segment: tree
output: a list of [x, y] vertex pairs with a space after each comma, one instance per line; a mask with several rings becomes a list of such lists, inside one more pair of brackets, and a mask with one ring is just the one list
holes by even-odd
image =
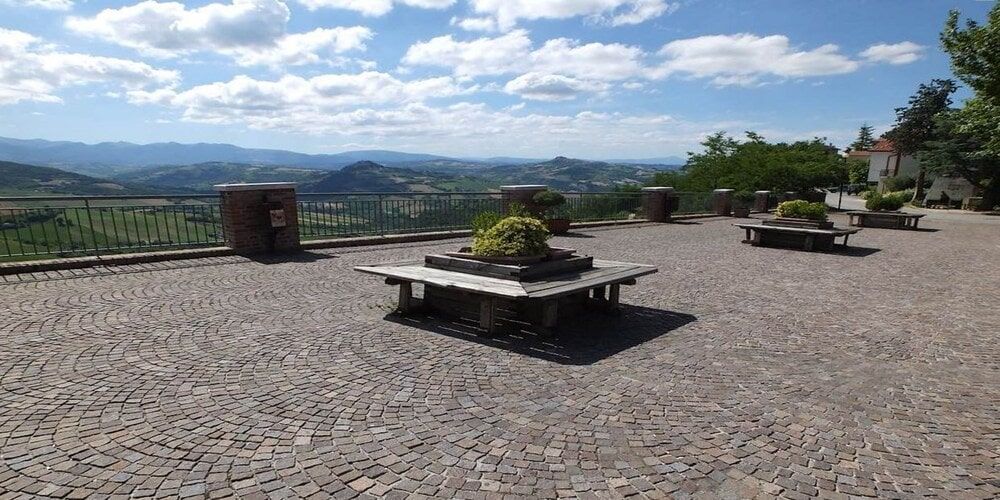
[[857, 158], [847, 159], [846, 167], [848, 174], [848, 183], [855, 184], [866, 183], [868, 178], [869, 170], [869, 161]]
[[[934, 79], [928, 84], [920, 84], [916, 93], [909, 99], [908, 106], [896, 108], [896, 124], [885, 136], [894, 143], [894, 148], [897, 154], [897, 162], [903, 155], [913, 155], [922, 149], [925, 143], [934, 138], [935, 126], [935, 117], [940, 113], [948, 110], [952, 102], [951, 95], [958, 88], [953, 80], [946, 79]], [[924, 198], [924, 183], [926, 175], [925, 167], [921, 166], [916, 182], [913, 199], [914, 203]]]
[[955, 135], [938, 143], [934, 149], [936, 157], [949, 157], [960, 163], [954, 167], [955, 173], [965, 171], [968, 180], [979, 183], [984, 189], [984, 202], [988, 208], [1000, 203], [1000, 128], [1000, 2], [990, 10], [985, 26], [970, 20], [966, 22], [964, 30], [959, 28], [959, 11], [951, 11], [941, 34], [941, 40], [944, 50], [950, 55], [953, 72], [974, 91], [974, 97], [968, 100], [959, 112], [942, 120], [942, 129]]
[[963, 177], [973, 183], [984, 187], [984, 206], [993, 207], [1000, 202], [1000, 156], [984, 153], [983, 143], [976, 135], [962, 131], [961, 125], [966, 119], [963, 115], [968, 112], [969, 106], [961, 110], [954, 110], [939, 114], [935, 121], [937, 139], [929, 141], [918, 155], [921, 165], [933, 172], [946, 175]]
[[746, 132], [747, 140], [741, 142], [720, 132], [705, 138], [703, 152], [689, 155], [688, 162], [680, 172], [661, 172], [654, 177], [651, 185], [666, 185], [689, 191], [708, 191], [718, 188], [731, 188], [740, 191], [770, 190], [777, 191], [808, 191], [818, 187], [824, 187], [841, 183], [847, 180], [846, 162], [839, 156], [837, 149], [820, 139], [790, 143], [769, 143], [761, 136], [753, 132]]
[[874, 132], [874, 128], [866, 123], [865, 123], [860, 127], [857, 139], [850, 145], [849, 149], [855, 151], [863, 151], [868, 150], [873, 147], [875, 143]]

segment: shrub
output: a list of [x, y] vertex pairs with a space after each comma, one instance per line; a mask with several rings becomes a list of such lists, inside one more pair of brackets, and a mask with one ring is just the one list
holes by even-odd
[[533, 196], [532, 201], [538, 205], [547, 208], [551, 208], [563, 205], [567, 199], [560, 193], [552, 190], [545, 190], [537, 193]]
[[898, 193], [893, 193], [886, 195], [876, 193], [868, 198], [865, 205], [868, 210], [875, 211], [894, 211], [899, 209], [908, 201]]
[[501, 256], [529, 256], [545, 254], [548, 250], [546, 241], [550, 235], [544, 224], [535, 218], [527, 217], [506, 217], [487, 230], [480, 234], [475, 235], [472, 247], [473, 255], [494, 257]]
[[812, 203], [802, 200], [794, 200], [784, 202], [779, 204], [776, 210], [777, 217], [800, 218], [821, 221], [827, 220], [827, 207], [825, 203], [818, 202]]
[[908, 189], [915, 188], [917, 182], [912, 177], [904, 176], [898, 176], [896, 177], [889, 177], [884, 180], [884, 186], [886, 190], [891, 192], [896, 191], [900, 191]]
[[736, 191], [733, 196], [734, 206], [737, 208], [748, 208], [752, 207], [755, 201], [756, 197], [754, 193], [747, 191]]
[[506, 217], [522, 217], [533, 218], [538, 219], [538, 216], [530, 211], [526, 206], [520, 203], [516, 202], [511, 202], [507, 209]]
[[495, 212], [482, 212], [475, 216], [472, 221], [473, 236], [484, 233], [493, 227], [502, 219], [501, 215]]
[[876, 190], [872, 189], [868, 189], [859, 193], [859, 197], [866, 200], [870, 198], [873, 194], [878, 194]]

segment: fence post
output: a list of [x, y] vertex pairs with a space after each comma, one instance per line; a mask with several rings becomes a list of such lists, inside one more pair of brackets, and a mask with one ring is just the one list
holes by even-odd
[[754, 211], [760, 213], [765, 213], [769, 211], [770, 197], [771, 191], [767, 190], [761, 190], [755, 192]]
[[714, 189], [712, 197], [712, 205], [713, 213], [718, 215], [729, 216], [732, 214], [732, 197], [734, 190], [732, 189]]
[[537, 193], [548, 189], [547, 185], [509, 185], [500, 187], [502, 198], [502, 202], [501, 206], [503, 215], [509, 214], [511, 204], [516, 203], [523, 205], [528, 211], [539, 216], [544, 215], [544, 208], [534, 203], [533, 196]]
[[220, 209], [225, 240], [227, 245], [240, 253], [250, 254], [254, 253], [292, 251], [300, 248], [298, 224], [297, 202], [295, 189], [296, 183], [288, 182], [273, 183], [241, 184], [225, 184], [213, 186], [220, 194]]
[[674, 197], [674, 187], [642, 187], [643, 205], [647, 221], [661, 223], [670, 221], [672, 211], [668, 199]]

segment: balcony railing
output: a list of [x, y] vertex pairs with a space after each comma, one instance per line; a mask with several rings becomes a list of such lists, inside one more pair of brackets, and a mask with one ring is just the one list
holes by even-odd
[[71, 256], [158, 250], [223, 244], [223, 238], [218, 198], [214, 195], [156, 195], [152, 196], [59, 196], [37, 197], [0, 197], [0, 259], [15, 260], [44, 255]]
[[[218, 195], [152, 195], [148, 196], [74, 196], [0, 197], [0, 261], [23, 260], [49, 256], [98, 255], [224, 245], [221, 215]], [[299, 238], [306, 240], [470, 229], [474, 217], [483, 212], [501, 212], [504, 206], [499, 192], [472, 192], [464, 193], [297, 193]], [[564, 193], [568, 202], [549, 213], [551, 217], [568, 218], [575, 222], [639, 219], [644, 218], [642, 194], [637, 192], [570, 192]], [[678, 192], [679, 208], [674, 214], [704, 213], [710, 211], [710, 193]]]

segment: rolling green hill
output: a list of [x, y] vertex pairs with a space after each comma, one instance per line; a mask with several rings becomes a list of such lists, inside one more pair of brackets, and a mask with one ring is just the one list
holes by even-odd
[[460, 176], [440, 173], [424, 172], [402, 168], [387, 167], [370, 161], [362, 161], [347, 166], [337, 172], [331, 172], [314, 182], [301, 185], [299, 191], [306, 192], [444, 192], [477, 191], [486, 190], [490, 183], [487, 179], [469, 176]]
[[123, 195], [150, 194], [158, 191], [146, 186], [97, 178], [52, 168], [0, 161], [0, 196], [60, 195]]
[[135, 170], [115, 176], [119, 180], [172, 189], [184, 188], [210, 192], [214, 185], [228, 183], [294, 182], [308, 183], [317, 181], [329, 172], [320, 170], [223, 162], [209, 162], [190, 165], [164, 166]]
[[553, 189], [565, 191], [609, 191], [619, 184], [641, 184], [652, 177], [658, 169], [649, 166], [617, 164], [560, 157], [548, 161], [523, 165], [496, 166], [486, 170], [480, 175], [494, 180], [496, 184], [544, 184]]

